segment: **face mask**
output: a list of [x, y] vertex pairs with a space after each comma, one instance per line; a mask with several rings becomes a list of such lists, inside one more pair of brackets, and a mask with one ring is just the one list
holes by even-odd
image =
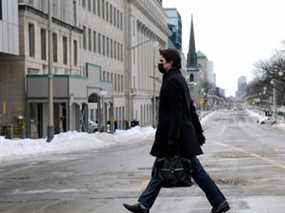
[[158, 66], [159, 71], [163, 74], [167, 73], [166, 72], [166, 71], [162, 63], [159, 63]]

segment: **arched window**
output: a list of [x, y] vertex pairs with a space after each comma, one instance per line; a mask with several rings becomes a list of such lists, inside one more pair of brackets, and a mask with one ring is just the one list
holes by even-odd
[[190, 82], [192, 82], [194, 81], [194, 75], [192, 74], [190, 74], [190, 80], [189, 78]]

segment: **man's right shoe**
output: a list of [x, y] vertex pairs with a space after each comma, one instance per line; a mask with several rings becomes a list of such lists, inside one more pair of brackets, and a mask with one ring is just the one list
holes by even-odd
[[149, 213], [149, 210], [147, 209], [143, 209], [140, 204], [141, 203], [138, 203], [133, 205], [123, 204], [123, 205], [125, 208], [131, 212], [136, 213]]
[[230, 210], [230, 207], [228, 202], [226, 201], [222, 202], [219, 206], [213, 208], [211, 212], [212, 213], [224, 213]]

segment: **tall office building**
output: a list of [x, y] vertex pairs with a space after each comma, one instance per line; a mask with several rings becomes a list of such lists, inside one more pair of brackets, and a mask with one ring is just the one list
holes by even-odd
[[180, 52], [182, 49], [182, 23], [181, 16], [176, 8], [165, 8], [165, 11], [167, 15], [167, 23], [168, 27], [171, 32], [170, 38], [169, 36], [170, 42], [169, 47], [178, 49]]

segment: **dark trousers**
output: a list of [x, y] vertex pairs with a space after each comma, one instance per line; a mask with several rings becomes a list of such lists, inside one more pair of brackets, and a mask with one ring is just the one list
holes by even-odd
[[[217, 186], [204, 169], [200, 162], [198, 158], [194, 157], [193, 160], [193, 165], [194, 169], [193, 174], [193, 178], [196, 183], [203, 191], [205, 193], [208, 200], [212, 206], [212, 207], [216, 207], [220, 204], [226, 200], [224, 196], [220, 190]], [[148, 185], [145, 190], [140, 196], [138, 201], [146, 208], [150, 209], [153, 205], [162, 187], [161, 186], [160, 180], [154, 177], [152, 177]]]

